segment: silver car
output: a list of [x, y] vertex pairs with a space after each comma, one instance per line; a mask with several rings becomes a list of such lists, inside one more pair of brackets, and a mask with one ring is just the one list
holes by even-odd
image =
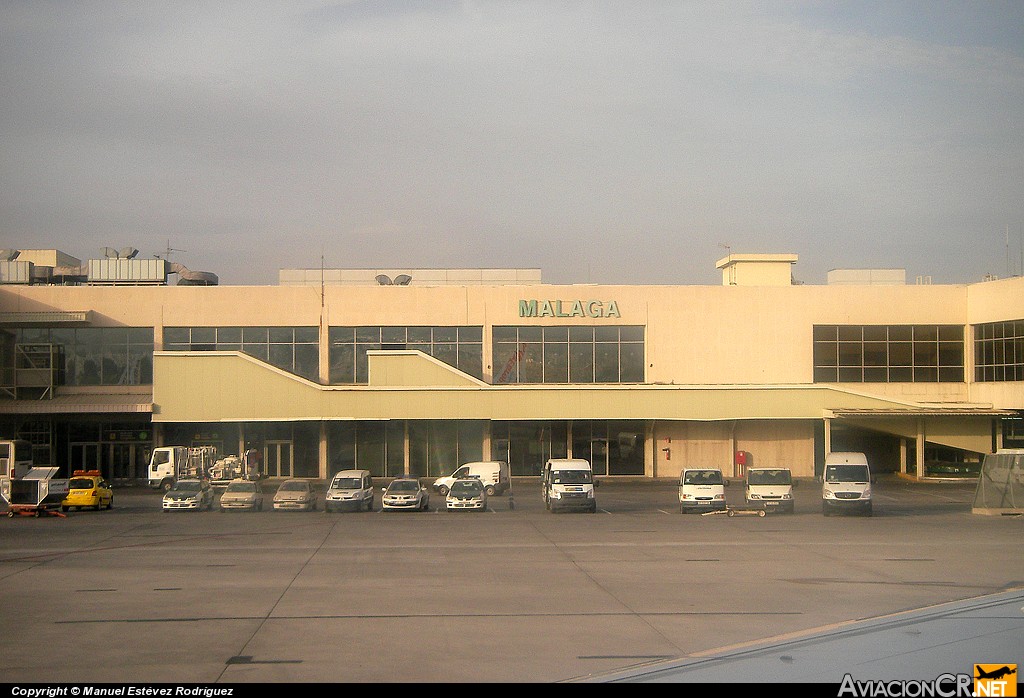
[[484, 486], [479, 478], [467, 478], [457, 480], [453, 483], [446, 497], [446, 511], [475, 511], [482, 512], [486, 510], [487, 504], [487, 494]]
[[283, 510], [302, 511], [316, 511], [317, 496], [311, 481], [300, 479], [290, 479], [283, 482], [279, 487], [273, 498], [273, 509], [279, 511]]
[[205, 480], [193, 479], [183, 479], [177, 481], [170, 490], [164, 494], [162, 502], [162, 509], [165, 513], [177, 510], [211, 510], [214, 503], [214, 492], [209, 482]]
[[429, 491], [419, 483], [418, 479], [411, 477], [395, 478], [383, 491], [382, 500], [382, 511], [400, 510], [429, 511]]
[[264, 497], [261, 486], [258, 482], [240, 479], [230, 481], [220, 499], [220, 511], [262, 511]]

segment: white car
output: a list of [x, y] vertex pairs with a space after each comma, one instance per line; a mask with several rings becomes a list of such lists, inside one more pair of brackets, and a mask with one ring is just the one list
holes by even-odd
[[165, 513], [177, 510], [211, 510], [214, 503], [214, 492], [209, 482], [205, 480], [193, 479], [183, 479], [176, 482], [171, 489], [164, 494], [162, 501], [162, 509]]
[[240, 511], [262, 511], [264, 497], [260, 483], [242, 479], [238, 479], [230, 481], [220, 498], [220, 512], [235, 510]]
[[273, 509], [277, 511], [285, 510], [298, 511], [315, 511], [317, 495], [311, 481], [300, 479], [290, 479], [284, 481], [279, 487], [273, 498]]
[[364, 510], [371, 511], [373, 507], [373, 482], [370, 472], [366, 470], [344, 470], [335, 474], [329, 486], [325, 496], [324, 510], [328, 513], [344, 509]]
[[486, 510], [487, 502], [487, 494], [483, 483], [477, 478], [466, 478], [453, 481], [446, 497], [446, 510], [451, 511], [477, 511], [482, 512]]
[[429, 511], [429, 493], [425, 487], [421, 486], [419, 480], [413, 477], [401, 477], [394, 480], [383, 490], [382, 501], [382, 511], [401, 510]]

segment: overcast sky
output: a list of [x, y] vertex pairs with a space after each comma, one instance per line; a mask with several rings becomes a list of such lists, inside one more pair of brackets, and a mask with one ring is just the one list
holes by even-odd
[[821, 284], [833, 268], [905, 268], [909, 279], [930, 274], [936, 284], [1020, 274], [1024, 239], [1024, 2], [858, 1], [848, 2], [557, 2], [424, 0], [216, 2], [58, 2], [0, 1], [0, 247], [60, 249], [83, 260], [102, 257], [101, 248], [135, 246], [144, 258], [166, 252], [193, 270], [215, 272], [224, 284], [276, 284], [278, 268], [350, 268], [539, 267], [546, 282], [717, 284], [716, 260], [733, 253], [797, 253], [796, 279]]

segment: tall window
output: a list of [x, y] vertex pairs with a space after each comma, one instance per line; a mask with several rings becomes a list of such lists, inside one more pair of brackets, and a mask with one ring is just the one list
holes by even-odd
[[149, 327], [90, 327], [86, 328], [24, 328], [15, 330], [15, 344], [54, 345], [58, 347], [61, 363], [58, 373], [58, 383], [71, 386], [100, 385], [141, 385], [152, 384], [153, 329]]
[[495, 326], [493, 330], [492, 382], [496, 384], [515, 383], [642, 383], [644, 379], [644, 326]]
[[319, 375], [319, 331], [317, 327], [166, 327], [164, 331], [164, 349], [168, 351], [239, 351], [289, 372], [316, 381]]
[[1024, 381], [1024, 320], [1008, 321], [974, 325], [975, 365], [975, 380], [980, 382], [1017, 381]]
[[962, 382], [964, 378], [964, 327], [957, 325], [891, 325], [871, 326], [849, 325], [814, 326], [813, 335], [814, 382]]
[[482, 359], [482, 327], [478, 326], [362, 326], [358, 327], [329, 327], [330, 357], [330, 384], [360, 384], [368, 382], [368, 367], [367, 350], [418, 350], [479, 379], [483, 376]]

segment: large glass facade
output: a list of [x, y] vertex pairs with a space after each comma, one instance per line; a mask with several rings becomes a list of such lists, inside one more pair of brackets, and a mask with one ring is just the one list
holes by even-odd
[[[365, 469], [375, 476], [391, 477], [405, 474], [434, 477], [450, 474], [459, 464], [482, 459], [482, 448], [487, 422], [475, 420], [393, 420], [376, 422], [331, 422], [327, 425], [329, 474], [345, 469]], [[406, 468], [406, 442], [408, 438], [408, 468]]]
[[511, 476], [533, 476], [540, 475], [545, 461], [550, 458], [565, 458], [568, 453], [568, 423], [563, 421], [515, 421], [513, 422], [492, 422], [492, 459], [509, 462]]
[[643, 326], [497, 326], [493, 328], [492, 384], [529, 383], [580, 384], [599, 383], [644, 383], [645, 338]]
[[975, 380], [981, 382], [1020, 381], [1024, 380], [1024, 319], [1003, 322], [987, 323], [974, 326], [975, 366]]
[[814, 382], [858, 382], [862, 383], [927, 382], [964, 382], [964, 327], [959, 325], [891, 325], [871, 326], [849, 325], [822, 325], [813, 328]]
[[368, 367], [367, 350], [418, 350], [479, 379], [483, 377], [482, 346], [482, 326], [360, 326], [356, 327], [329, 327], [330, 357], [330, 384], [365, 384], [368, 380]]
[[163, 348], [168, 351], [239, 351], [284, 370], [314, 381], [319, 378], [319, 329], [315, 327], [170, 327], [164, 328]]
[[[91, 327], [87, 328], [23, 328], [11, 330], [3, 345], [9, 349], [2, 352], [4, 362], [15, 361], [14, 345], [53, 345], [58, 353], [57, 385], [74, 386], [133, 385], [148, 385], [153, 383], [153, 329], [148, 327]], [[14, 369], [13, 364], [3, 366], [5, 374]]]
[[596, 475], [644, 475], [644, 430], [642, 422], [621, 420], [609, 421], [592, 421], [574, 422], [572, 426], [573, 457], [589, 460]]

